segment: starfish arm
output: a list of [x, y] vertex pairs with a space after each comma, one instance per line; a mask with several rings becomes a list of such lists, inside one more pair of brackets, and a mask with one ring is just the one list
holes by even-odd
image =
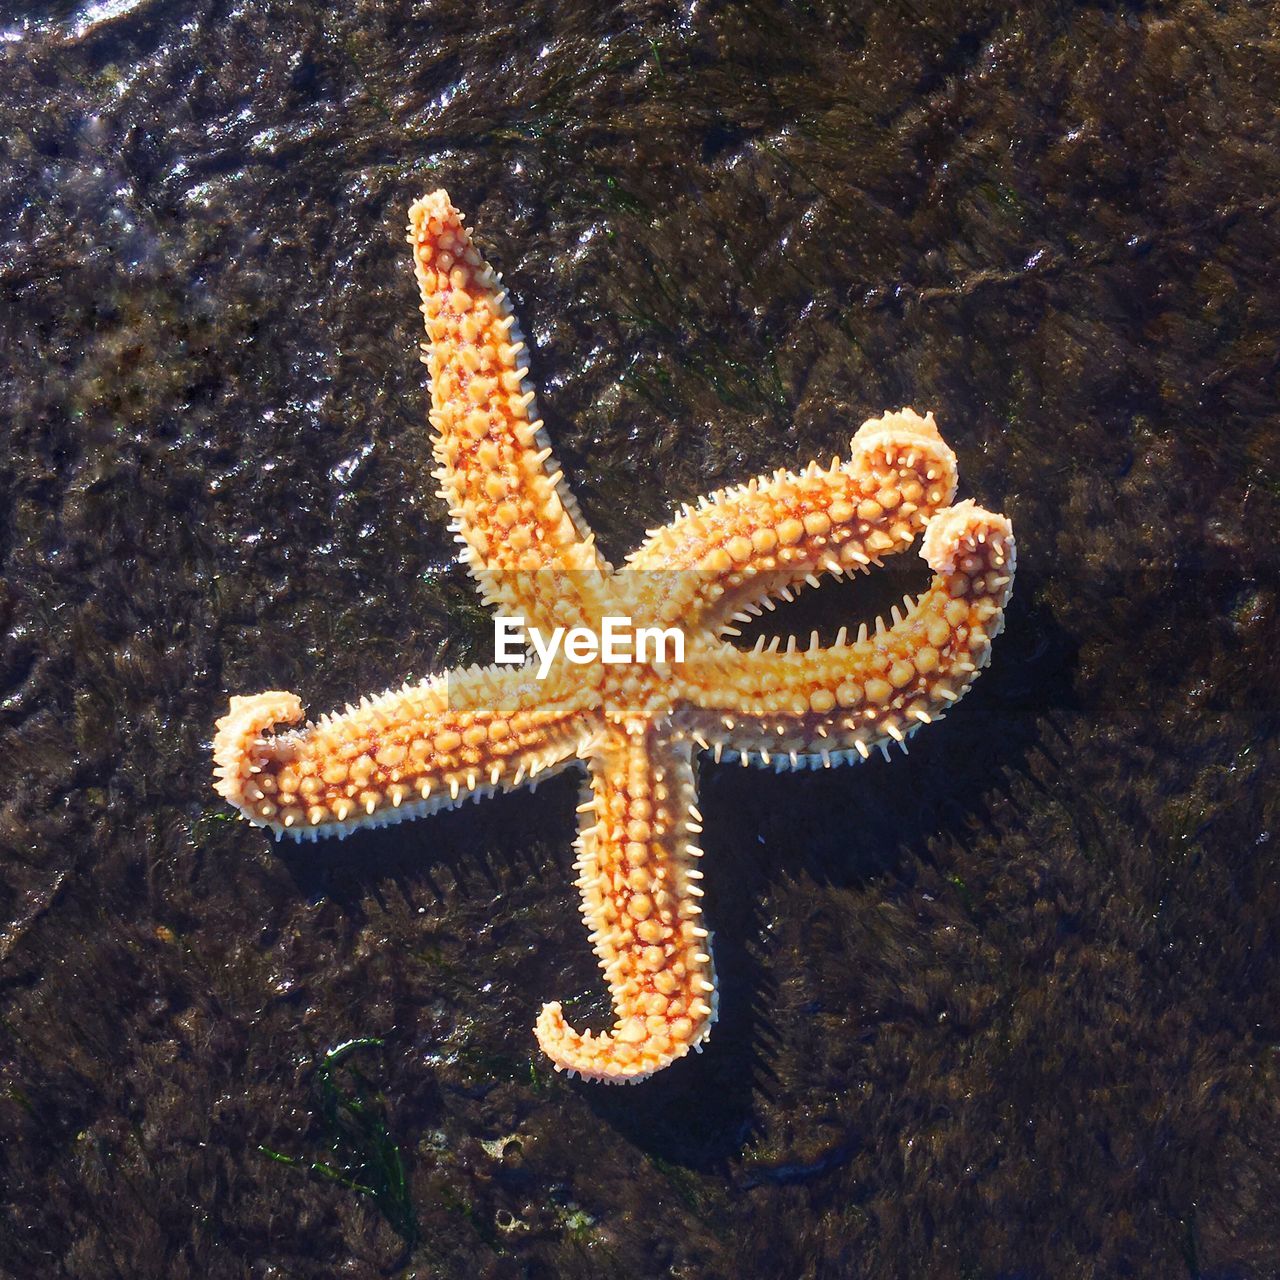
[[518, 785], [573, 761], [590, 735], [590, 712], [599, 695], [587, 682], [569, 680], [557, 671], [544, 681], [535, 680], [529, 667], [473, 668], [402, 687], [301, 727], [271, 733], [281, 726], [298, 726], [304, 717], [301, 702], [293, 693], [275, 691], [231, 699], [230, 712], [217, 722], [214, 744], [216, 790], [253, 823], [299, 839], [346, 835], [361, 827], [387, 825]]
[[543, 622], [553, 617], [555, 602], [560, 601], [560, 621], [566, 621], [565, 600], [578, 600], [584, 572], [607, 569], [557, 466], [518, 359], [525, 349], [510, 303], [496, 273], [482, 257], [444, 191], [422, 196], [411, 208], [409, 229], [427, 334], [423, 359], [430, 369], [436, 470], [462, 552], [487, 602]]
[[874, 746], [886, 751], [890, 739], [900, 744], [921, 725], [939, 718], [963, 695], [989, 660], [991, 640], [1002, 630], [1016, 564], [1016, 548], [1009, 520], [965, 501], [933, 517], [921, 550], [935, 572], [933, 583], [903, 618], [894, 609], [894, 624], [854, 643], [794, 652], [721, 650], [684, 665], [680, 695], [686, 702], [678, 721], [701, 746], [715, 750], [717, 760], [726, 749], [747, 763], [771, 765], [828, 764], [867, 755]]
[[732, 632], [731, 621], [746, 621], [777, 597], [789, 598], [789, 588], [822, 572], [855, 572], [907, 548], [934, 514], [952, 500], [956, 484], [956, 457], [939, 435], [932, 414], [922, 417], [907, 409], [865, 422], [852, 439], [850, 458], [825, 470], [812, 463], [804, 473], [781, 472], [714, 495], [652, 534], [628, 560], [630, 570], [654, 571], [652, 593], [658, 596], [657, 612], [667, 623], [691, 619], [712, 633]]
[[701, 923], [699, 856], [694, 834], [700, 831], [690, 744], [652, 730], [636, 733], [615, 732], [590, 762], [590, 797], [584, 804], [577, 865], [585, 920], [611, 992], [616, 1021], [607, 1034], [579, 1033], [568, 1026], [558, 1003], [544, 1005], [534, 1030], [540, 1045], [558, 1069], [609, 1083], [637, 1083], [704, 1042], [715, 1018], [717, 1002], [709, 934]]

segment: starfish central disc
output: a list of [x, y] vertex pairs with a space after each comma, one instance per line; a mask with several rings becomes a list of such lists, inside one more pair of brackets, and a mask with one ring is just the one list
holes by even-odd
[[[435, 192], [411, 207], [409, 233], [427, 333], [423, 356], [431, 374], [434, 471], [465, 561], [487, 605], [540, 627], [598, 629], [609, 616], [683, 633], [684, 658], [582, 667], [556, 658], [541, 678], [532, 666], [472, 668], [409, 683], [307, 724], [297, 695], [279, 691], [234, 698], [214, 737], [216, 789], [251, 822], [296, 839], [315, 839], [417, 817], [576, 765], [588, 770], [575, 861], [585, 923], [612, 997], [616, 1021], [603, 1034], [573, 1030], [556, 1002], [544, 1006], [534, 1031], [555, 1068], [606, 1082], [637, 1082], [703, 1044], [717, 1015], [710, 934], [702, 923], [694, 751], [779, 769], [858, 761], [942, 717], [986, 665], [1012, 586], [1017, 553], [1009, 520], [966, 501], [953, 505], [957, 462], [929, 416], [906, 409], [863, 423], [846, 456], [765, 477], [704, 497], [651, 534], [617, 572], [604, 561], [562, 477], [525, 381], [524, 344], [505, 292], [444, 192]], [[923, 535], [921, 552], [935, 574], [927, 591], [851, 639], [843, 628], [832, 646], [761, 643], [748, 653], [725, 642], [739, 623], [822, 577], [867, 572]]]

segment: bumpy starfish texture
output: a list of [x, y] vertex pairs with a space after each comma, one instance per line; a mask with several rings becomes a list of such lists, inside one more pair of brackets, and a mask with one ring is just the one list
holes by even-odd
[[[702, 923], [694, 750], [777, 769], [826, 766], [883, 751], [945, 714], [985, 666], [1011, 590], [1016, 554], [1010, 521], [966, 501], [953, 505], [957, 463], [932, 420], [906, 409], [866, 422], [853, 438], [849, 458], [767, 477], [704, 498], [657, 531], [616, 572], [602, 559], [554, 461], [520, 362], [524, 347], [504, 290], [443, 191], [413, 205], [409, 229], [427, 331], [437, 477], [465, 560], [486, 602], [541, 627], [583, 625], [598, 633], [605, 616], [629, 617], [635, 626], [683, 627], [685, 661], [571, 666], [561, 657], [540, 680], [532, 667], [470, 668], [395, 689], [307, 725], [297, 696], [279, 691], [234, 698], [214, 737], [217, 790], [253, 823], [299, 839], [337, 835], [423, 815], [585, 762], [589, 777], [576, 844], [582, 910], [612, 997], [616, 1022], [604, 1035], [573, 1030], [556, 1002], [544, 1006], [534, 1032], [556, 1069], [607, 1082], [637, 1082], [704, 1043], [716, 1016], [717, 996], [709, 933]], [[806, 582], [869, 570], [923, 536], [922, 553], [936, 575], [926, 593], [850, 641], [843, 628], [832, 646], [734, 648], [723, 637]]]

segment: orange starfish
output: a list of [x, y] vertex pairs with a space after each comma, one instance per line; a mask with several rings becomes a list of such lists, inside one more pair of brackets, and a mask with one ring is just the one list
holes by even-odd
[[[473, 668], [409, 684], [298, 728], [303, 706], [292, 692], [235, 697], [214, 738], [217, 790], [252, 822], [296, 838], [328, 836], [416, 817], [585, 761], [589, 775], [577, 845], [582, 911], [611, 993], [617, 1020], [604, 1035], [570, 1029], [557, 1002], [544, 1006], [534, 1032], [557, 1069], [608, 1082], [637, 1082], [704, 1043], [715, 1018], [717, 997], [709, 934], [702, 922], [694, 748], [778, 769], [859, 760], [942, 716], [987, 662], [1011, 589], [1016, 551], [1009, 520], [953, 498], [957, 464], [932, 420], [906, 409], [863, 424], [846, 460], [773, 475], [707, 497], [649, 536], [620, 572], [604, 562], [554, 462], [519, 360], [524, 348], [506, 294], [443, 191], [415, 203], [409, 226], [427, 331], [438, 476], [462, 552], [486, 602], [539, 627], [583, 627], [598, 633], [609, 616], [664, 629], [679, 623], [688, 642], [683, 660], [574, 665], [560, 654], [540, 680], [533, 666]], [[831, 647], [735, 649], [722, 639], [741, 621], [820, 574], [864, 572], [923, 533], [922, 554], [936, 573], [930, 588], [901, 615], [850, 642], [843, 628]]]

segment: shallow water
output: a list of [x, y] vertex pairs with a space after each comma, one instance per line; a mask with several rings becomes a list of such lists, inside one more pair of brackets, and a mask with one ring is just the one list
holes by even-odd
[[[1280, 337], [1280, 50], [1266, 6], [565, 5], [205, 3], [0, 4], [0, 359], [8, 446], [0, 460], [0, 733], [10, 766], [0, 822], [0, 1264], [15, 1276], [1271, 1276], [1280, 1232], [1280, 841], [1277, 837], [1277, 341]], [[601, 1026], [608, 1007], [571, 890], [574, 779], [339, 844], [284, 848], [232, 820], [210, 788], [211, 727], [230, 693], [288, 687], [314, 711], [477, 655], [488, 624], [453, 556], [429, 463], [416, 301], [402, 226], [413, 197], [445, 185], [513, 289], [547, 426], [585, 512], [616, 560], [681, 500], [754, 474], [841, 452], [859, 422], [887, 407], [933, 408], [961, 460], [961, 492], [1013, 517], [1020, 541], [1018, 588], [990, 670], [956, 712], [887, 764], [779, 777], [706, 764], [700, 788], [723, 1012], [707, 1052], [634, 1089], [609, 1091], [550, 1075], [529, 1030], [546, 998]], [[840, 626], [848, 601], [816, 594], [802, 625]]]

